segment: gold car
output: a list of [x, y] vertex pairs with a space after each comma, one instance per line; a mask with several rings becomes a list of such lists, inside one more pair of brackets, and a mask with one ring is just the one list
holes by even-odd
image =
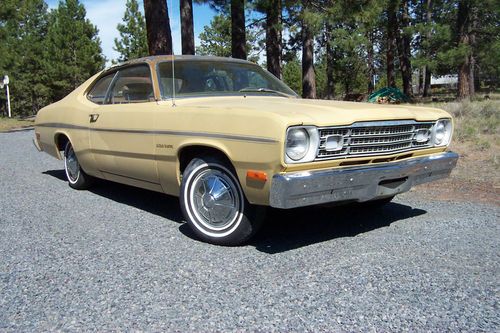
[[259, 66], [246, 61], [224, 58], [188, 56], [170, 56], [159, 56], [133, 60], [105, 70], [92, 77], [62, 100], [40, 110], [36, 118], [34, 143], [39, 150], [63, 160], [69, 185], [76, 189], [87, 189], [95, 177], [179, 196], [181, 208], [187, 222], [199, 238], [215, 244], [234, 245], [247, 241], [257, 230], [263, 219], [263, 207], [269, 206], [283, 209], [336, 202], [369, 202], [383, 204], [415, 185], [446, 177], [457, 163], [458, 155], [447, 150], [452, 134], [452, 118], [443, 110], [402, 105], [394, 106], [332, 101], [300, 99], [290, 88]]

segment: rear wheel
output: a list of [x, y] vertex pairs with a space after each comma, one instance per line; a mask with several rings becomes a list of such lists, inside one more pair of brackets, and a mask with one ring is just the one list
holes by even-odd
[[86, 174], [81, 167], [78, 161], [76, 154], [70, 141], [69, 140], [66, 144], [64, 151], [64, 159], [65, 171], [70, 188], [71, 187], [75, 189], [81, 190], [88, 189], [93, 182], [94, 178]]
[[239, 183], [231, 167], [217, 159], [210, 157], [200, 157], [192, 160], [184, 171], [181, 187], [180, 198], [181, 209], [188, 224], [196, 235], [201, 239], [210, 243], [222, 245], [241, 245], [253, 236], [262, 224], [264, 208], [251, 205], [246, 199]]

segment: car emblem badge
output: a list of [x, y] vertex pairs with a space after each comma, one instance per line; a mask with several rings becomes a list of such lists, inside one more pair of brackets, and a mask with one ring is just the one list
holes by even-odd
[[325, 148], [328, 151], [337, 151], [342, 150], [343, 146], [344, 139], [342, 135], [331, 135], [326, 137]]

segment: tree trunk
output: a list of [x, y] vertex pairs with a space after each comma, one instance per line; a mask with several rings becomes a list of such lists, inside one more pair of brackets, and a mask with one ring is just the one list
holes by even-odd
[[473, 54], [471, 54], [469, 58], [469, 65], [470, 63], [469, 70], [469, 79], [468, 77], [469, 83], [469, 93], [472, 98], [475, 94], [475, 68], [476, 62], [475, 58]]
[[244, 0], [231, 0], [231, 52], [233, 58], [244, 59], [246, 60], [247, 56], [246, 49], [246, 41], [245, 18], [245, 11]]
[[469, 33], [469, 38], [470, 42], [471, 50], [469, 58], [470, 69], [469, 74], [469, 92], [471, 97], [473, 97], [476, 91], [475, 87], [476, 65], [476, 59], [475, 55], [476, 39], [475, 31], [477, 28], [478, 23], [477, 12], [477, 8], [473, 7], [469, 12], [470, 18], [471, 24], [470, 22], [471, 30]]
[[281, 47], [282, 43], [281, 28], [281, 0], [270, 0], [266, 8], [267, 15], [266, 20], [266, 52], [267, 70], [278, 78], [281, 78]]
[[194, 33], [193, 22], [193, 11], [192, 0], [180, 0], [180, 8], [181, 28], [182, 50], [182, 54], [189, 55], [194, 55], [195, 53]]
[[395, 41], [395, 34], [397, 23], [397, 19], [396, 12], [397, 4], [395, 0], [391, 0], [388, 7], [387, 13], [388, 17], [387, 26], [387, 48], [386, 52], [387, 82], [387, 86], [392, 87], [396, 87], [394, 68]]
[[348, 79], [344, 81], [344, 100], [347, 100], [348, 96], [350, 93], [350, 79], [349, 81]]
[[326, 72], [327, 80], [326, 95], [326, 99], [331, 100], [335, 99], [335, 92], [334, 71], [334, 59], [333, 50], [331, 44], [332, 43], [331, 38], [331, 32], [332, 28], [330, 24], [326, 24], [326, 67], [327, 65]]
[[469, 81], [470, 71], [470, 67], [469, 58], [467, 57], [463, 63], [459, 66], [458, 83], [458, 91], [457, 96], [459, 99], [463, 99], [470, 98], [470, 86]]
[[[457, 24], [457, 43], [458, 47], [463, 46], [467, 47], [470, 46], [469, 25], [470, 27], [470, 12], [469, 1], [465, 0], [461, 0], [458, 5]], [[460, 99], [470, 98], [470, 85], [469, 80], [471, 72], [470, 59], [470, 54], [467, 54], [464, 58], [462, 63], [458, 67], [458, 88], [457, 97]]]
[[474, 78], [474, 92], [477, 93], [480, 89], [480, 74], [479, 67], [477, 63], [477, 61], [475, 65]]
[[400, 69], [402, 77], [403, 87], [403, 93], [409, 97], [413, 97], [412, 86], [412, 74], [410, 58], [411, 56], [410, 41], [410, 37], [406, 31], [405, 33], [405, 28], [409, 27], [408, 0], [402, 0], [402, 10], [401, 25], [400, 23], [401, 30], [397, 28], [396, 38], [398, 46], [398, 51], [400, 63]]
[[316, 88], [314, 66], [313, 59], [314, 55], [313, 44], [314, 44], [313, 35], [309, 27], [308, 22], [307, 24], [303, 18], [302, 23], [302, 97], [309, 99], [316, 99]]
[[432, 73], [429, 67], [430, 66], [425, 66], [425, 71], [424, 76], [425, 74], [424, 81], [424, 87], [422, 97], [427, 97], [431, 96], [431, 81]]
[[424, 83], [425, 67], [420, 67], [418, 73], [418, 95], [421, 96], [423, 92], [424, 87]]
[[373, 31], [368, 31], [367, 34], [368, 45], [367, 46], [368, 78], [368, 87], [367, 85], [368, 93], [369, 95], [373, 93], [374, 91], [374, 77], [375, 73], [374, 56], [374, 40]]
[[172, 40], [167, 5], [165, 0], [144, 0], [144, 7], [146, 22], [148, 45], [150, 55], [172, 54]]
[[[427, 97], [431, 96], [431, 80], [432, 74], [429, 66], [427, 65], [426, 64], [424, 71], [424, 87], [422, 95], [422, 97]], [[432, 0], [426, 0], [426, 23], [429, 27], [430, 26], [432, 22]], [[429, 28], [426, 37], [428, 40], [432, 38], [432, 33], [430, 29]], [[429, 57], [430, 55], [428, 51], [427, 52], [427, 56]]]

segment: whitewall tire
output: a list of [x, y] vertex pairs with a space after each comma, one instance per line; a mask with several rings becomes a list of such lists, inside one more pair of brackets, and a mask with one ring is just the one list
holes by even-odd
[[86, 174], [81, 167], [78, 161], [76, 154], [70, 141], [69, 140], [66, 144], [64, 151], [64, 159], [65, 171], [69, 186], [75, 189], [81, 190], [88, 189], [92, 185], [94, 178]]
[[180, 203], [183, 214], [188, 224], [196, 235], [201, 239], [210, 243], [222, 245], [241, 245], [253, 236], [259, 228], [263, 219], [263, 207], [257, 207], [250, 204], [246, 199], [239, 182], [230, 166], [214, 158], [207, 156], [193, 159], [186, 168], [183, 174], [180, 195]]

